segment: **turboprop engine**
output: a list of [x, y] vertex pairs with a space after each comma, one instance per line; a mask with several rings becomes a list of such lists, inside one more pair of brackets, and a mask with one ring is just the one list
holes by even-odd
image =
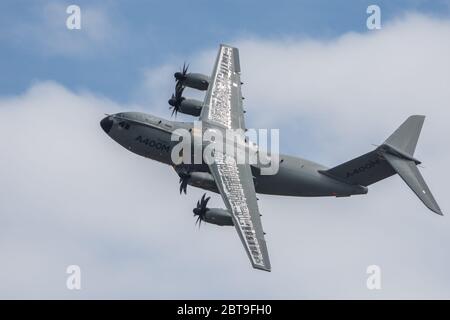
[[234, 225], [231, 214], [228, 210], [217, 208], [207, 208], [207, 203], [210, 199], [210, 197], [205, 199], [206, 194], [204, 194], [201, 199], [197, 202], [197, 206], [193, 210], [194, 216], [197, 216], [196, 224], [200, 225], [202, 221], [208, 223], [215, 224], [221, 226], [232, 226]]
[[177, 98], [174, 94], [168, 102], [172, 107], [173, 109], [172, 114], [180, 112], [181, 113], [191, 115], [196, 117], [200, 116], [201, 110], [202, 110], [203, 102], [195, 99], [187, 99], [181, 96]]
[[186, 66], [186, 64], [183, 64], [183, 67], [181, 72], [176, 72], [174, 75], [176, 82], [177, 80], [176, 87], [179, 87], [183, 86], [192, 88], [203, 91], [207, 90], [210, 80], [211, 79], [207, 76], [199, 73], [187, 73], [188, 69], [189, 66]]

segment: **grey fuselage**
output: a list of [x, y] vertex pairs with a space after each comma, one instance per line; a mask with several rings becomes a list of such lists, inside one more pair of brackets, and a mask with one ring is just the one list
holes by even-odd
[[[328, 167], [297, 157], [280, 154], [279, 171], [273, 175], [261, 175], [253, 167], [255, 188], [257, 193], [274, 195], [311, 197], [316, 196], [347, 196], [367, 193], [367, 187], [346, 183], [332, 178], [322, 173]], [[114, 140], [125, 148], [134, 153], [163, 163], [175, 167], [171, 157], [172, 148], [179, 142], [170, 140], [174, 130], [182, 128], [188, 130], [193, 128], [193, 122], [176, 122], [163, 119], [147, 114], [136, 112], [125, 112], [105, 117], [101, 122], [101, 127]], [[190, 169], [194, 172], [198, 172], [199, 177], [206, 177], [206, 179], [192, 180], [189, 184], [197, 187], [216, 192], [218, 192], [207, 165], [200, 165]]]

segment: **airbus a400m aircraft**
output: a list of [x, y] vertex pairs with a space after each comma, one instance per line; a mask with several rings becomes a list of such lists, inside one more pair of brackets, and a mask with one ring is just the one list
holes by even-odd
[[[253, 268], [270, 271], [271, 268], [257, 201], [256, 193], [286, 196], [312, 197], [323, 196], [344, 197], [367, 193], [369, 185], [396, 174], [400, 176], [424, 204], [433, 212], [442, 215], [439, 207], [416, 166], [421, 163], [413, 155], [424, 120], [424, 116], [412, 115], [382, 144], [370, 152], [332, 168], [328, 168], [319, 164], [297, 157], [279, 154], [279, 171], [273, 175], [263, 175], [258, 164], [239, 163], [233, 157], [225, 159], [225, 155], [220, 152], [214, 152], [214, 162], [207, 164], [183, 164], [175, 165], [171, 156], [171, 151], [177, 143], [170, 138], [176, 129], [194, 130], [194, 122], [175, 122], [138, 112], [124, 112], [106, 116], [101, 122], [101, 127], [113, 139], [127, 149], [139, 155], [173, 166], [180, 177], [180, 192], [186, 192], [187, 184], [222, 194], [221, 195], [227, 209], [207, 208], [209, 198], [201, 197], [193, 211], [198, 223], [205, 222], [225, 226], [234, 226], [242, 242]], [[197, 117], [201, 122], [203, 130], [212, 130], [246, 129], [244, 118], [240, 78], [241, 70], [238, 49], [227, 45], [221, 45], [210, 77], [201, 74], [189, 73], [184, 65], [182, 71], [175, 73], [176, 84], [175, 93], [169, 101], [173, 114], [179, 112]], [[206, 91], [204, 101], [183, 98], [182, 94], [185, 87]]]

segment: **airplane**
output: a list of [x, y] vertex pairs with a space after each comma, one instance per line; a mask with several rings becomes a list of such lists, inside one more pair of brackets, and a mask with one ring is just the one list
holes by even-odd
[[[174, 163], [170, 153], [177, 142], [170, 138], [177, 129], [187, 130], [194, 136], [195, 130], [193, 122], [172, 121], [139, 112], [122, 112], [106, 116], [101, 120], [100, 124], [105, 133], [125, 148], [137, 154], [173, 166], [180, 179], [180, 195], [190, 185], [220, 194], [227, 209], [207, 208], [208, 198], [205, 193], [197, 203], [193, 211], [198, 223], [204, 222], [224, 226], [234, 226], [244, 247], [253, 268], [266, 271], [272, 271], [257, 201], [257, 193], [283, 196], [312, 197], [332, 196], [339, 197], [367, 194], [368, 186], [394, 175], [398, 174], [424, 204], [433, 212], [442, 216], [442, 212], [417, 167], [421, 162], [413, 156], [425, 117], [421, 115], [412, 115], [391, 135], [380, 145], [370, 152], [331, 168], [294, 156], [280, 154], [278, 173], [271, 175], [261, 175], [260, 164], [238, 163], [233, 156], [225, 156], [223, 152], [214, 152], [214, 162], [201, 164]], [[200, 118], [203, 130], [214, 130], [222, 132], [233, 129], [244, 129], [240, 134], [249, 148], [251, 143], [244, 137], [246, 129], [241, 88], [241, 69], [238, 48], [222, 44], [219, 49], [211, 76], [188, 72], [188, 66], [184, 65], [181, 71], [174, 74], [176, 82], [175, 91], [169, 101], [173, 116], [178, 112]], [[184, 98], [182, 94], [186, 87], [206, 91], [204, 101]]]

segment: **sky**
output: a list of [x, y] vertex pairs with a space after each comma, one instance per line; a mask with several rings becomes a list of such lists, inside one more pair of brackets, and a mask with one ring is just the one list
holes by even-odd
[[[446, 215], [450, 202], [445, 196], [448, 174], [445, 168], [450, 159], [448, 122], [450, 94], [450, 1], [225, 1], [220, 4], [204, 1], [80, 1], [82, 30], [69, 30], [65, 27], [67, 6], [75, 2], [57, 1], [5, 1], [0, 3], [0, 112], [0, 147], [0, 298], [125, 299], [201, 298], [332, 299], [450, 298], [449, 255], [450, 223]], [[426, 118], [415, 156], [424, 163], [420, 169], [445, 215], [441, 217], [429, 212], [397, 175], [371, 186], [367, 195], [344, 198], [301, 198], [258, 196], [273, 270], [269, 273], [252, 270], [234, 229], [208, 225], [196, 229], [192, 209], [204, 191], [189, 186], [187, 196], [178, 195], [178, 177], [171, 168], [130, 153], [106, 136], [98, 124], [105, 113], [136, 110], [170, 118], [167, 101], [174, 89], [173, 73], [186, 61], [194, 72], [210, 73], [219, 43], [235, 44], [240, 50], [247, 125], [256, 128], [280, 128], [281, 151], [333, 166], [364, 153], [386, 139], [410, 114], [425, 114]], [[366, 29], [366, 8], [373, 3], [381, 7], [381, 30]], [[367, 266], [376, 264], [381, 268], [382, 290], [367, 290]], [[82, 290], [67, 290], [68, 265], [80, 265]], [[212, 195], [211, 206], [223, 207], [220, 196]], [[201, 97], [201, 93], [186, 89], [186, 96]], [[179, 120], [193, 119], [180, 115]]]

